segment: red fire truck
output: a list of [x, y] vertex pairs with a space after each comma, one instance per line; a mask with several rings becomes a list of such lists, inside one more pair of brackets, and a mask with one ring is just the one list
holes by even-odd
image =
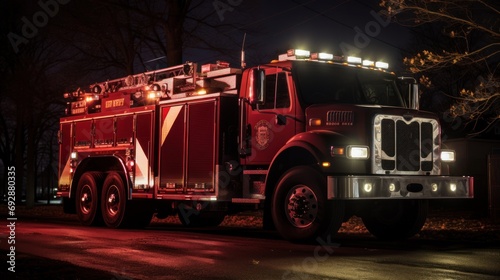
[[[264, 216], [264, 226], [275, 229], [285, 238], [292, 241], [304, 241], [335, 234], [343, 222], [355, 215], [361, 217], [367, 229], [377, 237], [385, 239], [407, 238], [417, 233], [425, 223], [429, 199], [460, 199], [473, 197], [473, 181], [471, 177], [445, 176], [447, 166], [456, 158], [454, 151], [441, 149], [441, 132], [437, 117], [433, 114], [418, 110], [418, 87], [413, 79], [399, 78], [387, 70], [387, 63], [298, 50], [289, 51], [270, 63], [244, 69], [234, 68], [223, 62], [201, 66], [191, 63], [93, 84], [88, 89], [67, 93], [67, 113], [60, 121], [60, 142], [58, 196], [63, 198], [66, 213], [76, 213], [83, 225], [103, 224], [111, 228], [147, 226], [155, 213], [160, 218], [176, 214], [185, 226], [215, 226], [221, 223], [226, 214], [249, 209], [260, 209]], [[406, 82], [404, 90], [400, 90], [401, 81]]]

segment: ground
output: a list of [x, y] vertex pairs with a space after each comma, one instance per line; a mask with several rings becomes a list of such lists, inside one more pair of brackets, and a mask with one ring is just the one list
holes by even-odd
[[[476, 242], [480, 245], [500, 241], [500, 223], [496, 223], [488, 217], [476, 218], [469, 211], [443, 210], [438, 211], [434, 210], [430, 214], [425, 225], [420, 233], [413, 238], [439, 242], [439, 240]], [[16, 258], [16, 267], [31, 267], [15, 273], [16, 279], [127, 279], [122, 277], [99, 271], [75, 266], [69, 263], [41, 258], [25, 254], [18, 254]], [[63, 214], [62, 205], [38, 205], [31, 210], [19, 205], [16, 209], [16, 215], [18, 219], [42, 220], [77, 221], [76, 215]], [[228, 216], [220, 226], [227, 227], [262, 227], [262, 216], [258, 213], [251, 212]], [[340, 236], [349, 236], [364, 238], [372, 238], [363, 225], [361, 219], [354, 217], [343, 225], [339, 232]], [[180, 224], [176, 217], [171, 217], [161, 220], [153, 218], [152, 225], [175, 224]], [[12, 274], [4, 268], [0, 273], [0, 279], [11, 279]], [[0, 204], [0, 218], [6, 220], [7, 207]], [[2, 250], [0, 253], [4, 256], [8, 253]]]

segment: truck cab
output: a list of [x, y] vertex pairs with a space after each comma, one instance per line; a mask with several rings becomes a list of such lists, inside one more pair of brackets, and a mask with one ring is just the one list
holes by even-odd
[[[418, 110], [418, 87], [414, 84], [407, 84], [408, 92], [402, 95], [399, 88], [400, 79], [387, 70], [387, 63], [363, 60], [355, 57], [348, 58], [329, 56], [326, 60], [317, 59], [321, 54], [314, 54], [315, 60], [308, 51], [292, 50], [280, 57], [279, 61], [247, 70], [242, 78], [248, 82], [241, 92], [244, 129], [241, 130], [240, 154], [247, 168], [252, 169], [268, 163], [263, 196], [271, 201], [268, 211], [272, 213], [273, 223], [281, 234], [292, 240], [311, 238], [303, 235], [308, 229], [326, 236], [337, 231], [341, 223], [353, 215], [361, 216], [368, 229], [376, 236], [389, 239], [409, 237], [419, 231], [425, 221], [429, 199], [466, 198], [472, 197], [472, 177], [449, 177], [441, 171], [454, 157], [454, 151], [441, 150], [441, 133], [438, 119], [434, 114]], [[327, 221], [319, 225], [318, 220]]]

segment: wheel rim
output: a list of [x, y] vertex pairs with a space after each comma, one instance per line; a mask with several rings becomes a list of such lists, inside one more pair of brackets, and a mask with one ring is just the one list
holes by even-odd
[[93, 195], [91, 187], [88, 185], [84, 185], [82, 188], [80, 199], [80, 208], [82, 213], [85, 214], [89, 214], [92, 210], [93, 199]]
[[285, 199], [286, 204], [285, 207], [286, 215], [290, 223], [294, 226], [298, 228], [304, 228], [309, 226], [316, 220], [318, 211], [318, 201], [317, 197], [313, 191], [308, 186], [302, 185], [297, 185], [292, 188], [288, 193]]
[[120, 204], [120, 199], [119, 190], [117, 186], [116, 185], [112, 185], [107, 189], [105, 204], [107, 213], [111, 216], [115, 216], [119, 212]]

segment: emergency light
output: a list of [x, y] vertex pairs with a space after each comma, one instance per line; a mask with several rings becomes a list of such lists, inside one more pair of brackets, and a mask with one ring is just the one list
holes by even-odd
[[362, 63], [362, 59], [360, 57], [348, 56], [347, 59], [347, 63], [357, 64], [361, 64]]
[[385, 62], [379, 61], [378, 60], [375, 64], [375, 66], [376, 68], [387, 69], [389, 68], [389, 64]]
[[310, 57], [310, 51], [301, 49], [291, 49], [287, 51], [287, 56], [294, 56], [298, 58], [306, 58]]
[[363, 60], [362, 63], [363, 66], [369, 67], [373, 67], [375, 66], [375, 62], [370, 60]]
[[330, 61], [334, 59], [334, 58], [333, 54], [327, 53], [311, 53], [311, 59], [316, 60]]
[[351, 56], [343, 57], [345, 56], [337, 56], [330, 53], [322, 52], [316, 52], [312, 53], [308, 50], [300, 49], [290, 49], [284, 54], [279, 55], [278, 61], [295, 60], [300, 59], [305, 60], [309, 60], [329, 62], [338, 62], [346, 64], [356, 65], [360, 65], [366, 67], [387, 70], [389, 67], [388, 63], [381, 61], [368, 60], [368, 59], [363, 60], [361, 57]]

